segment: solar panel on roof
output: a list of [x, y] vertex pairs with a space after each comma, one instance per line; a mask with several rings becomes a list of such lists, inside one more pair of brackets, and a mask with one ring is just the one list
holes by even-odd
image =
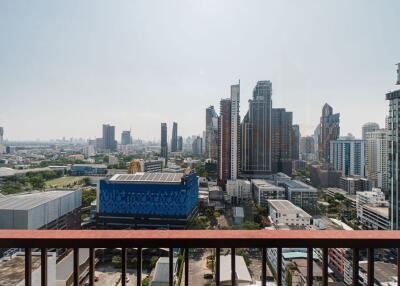
[[111, 180], [111, 181], [130, 182], [151, 182], [172, 183], [179, 183], [184, 175], [183, 173], [137, 173], [135, 174], [122, 174], [114, 176]]

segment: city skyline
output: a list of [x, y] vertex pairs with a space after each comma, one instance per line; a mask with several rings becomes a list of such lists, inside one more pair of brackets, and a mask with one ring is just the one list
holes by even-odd
[[[218, 106], [220, 98], [229, 97], [229, 87], [241, 78], [241, 99], [244, 104], [251, 98], [254, 85], [261, 80], [270, 80], [273, 85], [274, 107], [284, 107], [293, 112], [293, 123], [300, 125], [301, 134], [310, 135], [319, 121], [319, 110], [327, 102], [341, 113], [341, 134], [351, 133], [361, 138], [361, 126], [368, 121], [377, 122], [383, 127], [388, 108], [383, 95], [394, 87], [393, 67], [399, 60], [400, 39], [394, 36], [400, 21], [396, 12], [400, 10], [400, 3], [392, 1], [392, 5], [380, 5], [371, 1], [338, 1], [316, 5], [310, 1], [299, 5], [292, 3], [259, 3], [250, 6], [246, 1], [187, 3], [173, 1], [158, 4], [161, 9], [153, 11], [151, 3], [129, 3], [95, 5], [90, 1], [77, 4], [65, 2], [61, 5], [45, 0], [30, 6], [13, 1], [0, 4], [0, 34], [4, 40], [0, 50], [0, 99], [8, 106], [0, 112], [0, 126], [5, 127], [5, 140], [30, 140], [69, 137], [95, 138], [100, 133], [99, 126], [106, 122], [116, 126], [116, 134], [131, 127], [136, 137], [147, 139], [159, 138], [159, 122], [179, 122], [181, 135], [203, 134], [204, 129], [204, 108], [210, 105]], [[270, 17], [256, 17], [266, 10], [271, 11]], [[197, 102], [186, 109], [182, 102]], [[155, 15], [149, 19], [145, 16], [151, 12]], [[241, 109], [241, 119], [245, 114], [245, 109]], [[236, 22], [237, 17], [248, 20]], [[342, 21], [336, 21], [339, 13]], [[161, 39], [164, 45], [157, 45]]]

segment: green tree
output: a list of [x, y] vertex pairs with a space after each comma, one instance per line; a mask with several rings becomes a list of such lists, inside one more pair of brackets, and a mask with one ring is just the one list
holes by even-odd
[[85, 207], [90, 206], [91, 203], [95, 200], [96, 200], [96, 189], [84, 189], [82, 193], [82, 206]]
[[147, 277], [143, 279], [142, 282], [142, 286], [149, 286], [150, 285], [150, 281], [149, 277]]
[[160, 257], [155, 256], [151, 257], [150, 264], [150, 265], [152, 269], [155, 268], [157, 262], [159, 258]]

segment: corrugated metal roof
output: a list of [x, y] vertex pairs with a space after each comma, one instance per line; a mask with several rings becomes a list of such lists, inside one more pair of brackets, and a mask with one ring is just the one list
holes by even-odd
[[47, 192], [43, 192], [28, 194], [9, 196], [4, 197], [0, 198], [0, 209], [13, 210], [28, 210], [47, 203], [51, 201], [68, 195], [76, 191], [49, 191]]

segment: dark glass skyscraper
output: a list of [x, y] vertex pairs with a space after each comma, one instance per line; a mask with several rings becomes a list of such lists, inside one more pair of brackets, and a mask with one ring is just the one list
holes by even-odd
[[292, 112], [288, 112], [283, 108], [273, 108], [272, 111], [271, 121], [272, 131], [271, 149], [272, 159], [272, 169], [273, 173], [282, 172], [288, 175], [292, 175]]
[[205, 146], [204, 146], [206, 158], [210, 158], [214, 160], [217, 160], [218, 152], [218, 116], [214, 108], [214, 106], [209, 106], [206, 110], [206, 123], [205, 142]]
[[218, 183], [220, 186], [224, 186], [230, 175], [230, 165], [231, 143], [231, 99], [222, 99], [220, 102], [220, 115], [218, 121]]
[[165, 163], [167, 163], [168, 155], [168, 149], [167, 132], [167, 124], [165, 123], [161, 123], [161, 157], [165, 158]]
[[299, 155], [300, 141], [300, 137], [301, 137], [299, 125], [296, 124], [292, 126], [292, 159], [295, 160], [299, 160]]
[[105, 150], [112, 151], [116, 151], [117, 143], [116, 145], [115, 134], [115, 126], [112, 126], [108, 124], [104, 124], [103, 127], [103, 149]]
[[183, 151], [183, 138], [182, 136], [178, 136], [178, 151], [181, 151], [179, 152]]
[[259, 81], [253, 91], [253, 98], [249, 102], [249, 110], [245, 116], [241, 125], [242, 133], [241, 143], [242, 147], [241, 154], [241, 175], [247, 177], [260, 177], [270, 174], [272, 169], [271, 162], [271, 133], [272, 85], [271, 81]]
[[173, 122], [172, 136], [171, 141], [171, 152], [175, 152], [178, 151], [178, 124], [175, 122]]

